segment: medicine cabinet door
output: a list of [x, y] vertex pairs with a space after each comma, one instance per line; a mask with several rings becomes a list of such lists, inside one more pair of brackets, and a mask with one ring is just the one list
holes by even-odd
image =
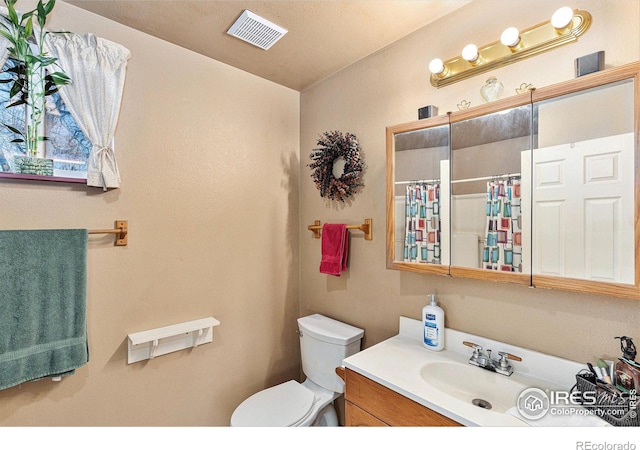
[[532, 221], [533, 235], [532, 258], [533, 286], [549, 287], [624, 297], [639, 298], [638, 279], [638, 110], [640, 103], [638, 84], [638, 63], [576, 80], [565, 85], [534, 92], [534, 110], [539, 124], [533, 152]]
[[532, 124], [532, 108], [529, 95], [525, 94], [474, 109], [451, 114], [451, 276], [492, 280], [526, 285], [530, 285], [530, 245], [531, 241], [529, 189], [531, 168]]
[[387, 128], [387, 268], [426, 273], [448, 274], [450, 257], [449, 250], [449, 147], [450, 132], [447, 115]]

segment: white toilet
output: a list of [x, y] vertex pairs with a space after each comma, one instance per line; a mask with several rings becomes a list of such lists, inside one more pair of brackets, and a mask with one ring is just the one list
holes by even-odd
[[292, 426], [300, 427], [307, 426], [338, 426], [338, 421], [333, 402], [344, 390], [344, 382], [335, 374], [335, 369], [342, 364], [343, 359], [360, 351], [363, 330], [318, 314], [298, 318], [303, 373], [308, 377], [302, 384], [292, 380], [261, 391], [244, 400], [235, 410], [231, 418], [231, 426], [271, 427]]

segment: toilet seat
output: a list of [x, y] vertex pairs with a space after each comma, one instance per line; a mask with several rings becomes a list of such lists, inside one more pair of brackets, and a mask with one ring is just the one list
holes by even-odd
[[303, 421], [313, 412], [317, 399], [313, 392], [298, 382], [292, 380], [261, 391], [248, 398], [237, 407], [231, 418], [231, 426], [280, 427], [296, 426]]

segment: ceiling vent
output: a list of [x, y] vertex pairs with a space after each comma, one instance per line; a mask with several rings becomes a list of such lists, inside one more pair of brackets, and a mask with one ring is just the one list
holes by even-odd
[[265, 50], [267, 50], [288, 32], [287, 30], [247, 10], [246, 9], [226, 33], [229, 34]]

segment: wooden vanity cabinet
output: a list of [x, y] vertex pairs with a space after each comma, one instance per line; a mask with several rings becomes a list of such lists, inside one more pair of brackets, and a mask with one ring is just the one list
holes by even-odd
[[345, 426], [461, 426], [462, 425], [398, 393], [350, 369], [337, 368], [336, 372], [345, 380]]

